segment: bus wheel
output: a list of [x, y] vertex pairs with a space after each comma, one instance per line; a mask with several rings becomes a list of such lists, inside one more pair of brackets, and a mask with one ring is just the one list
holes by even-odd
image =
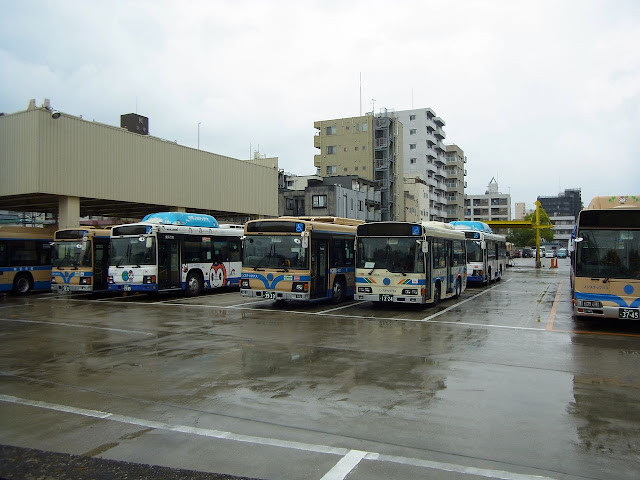
[[335, 304], [339, 303], [343, 301], [345, 296], [345, 290], [344, 281], [341, 279], [336, 279], [333, 284], [332, 293], [332, 300]]
[[199, 295], [202, 289], [202, 281], [199, 275], [195, 272], [191, 272], [188, 276], [186, 282], [186, 292], [185, 290], [186, 295], [190, 297]]
[[31, 291], [32, 287], [32, 280], [28, 274], [19, 274], [14, 278], [13, 287], [13, 293], [16, 295], [26, 295]]

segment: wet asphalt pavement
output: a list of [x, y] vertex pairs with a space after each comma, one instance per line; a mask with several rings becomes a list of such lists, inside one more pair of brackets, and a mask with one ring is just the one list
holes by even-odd
[[[531, 259], [518, 259], [502, 281], [484, 288], [468, 288], [459, 299], [442, 301], [435, 309], [351, 301], [337, 306], [325, 303], [276, 305], [272, 302], [244, 298], [236, 291], [224, 291], [187, 299], [179, 295], [113, 297], [107, 295], [0, 297], [0, 444], [82, 457], [54, 457], [63, 465], [67, 458], [117, 460], [132, 469], [163, 467], [267, 479], [397, 479], [556, 478], [637, 479], [640, 471], [640, 323], [572, 319], [567, 259], [559, 259], [560, 268], [535, 270]], [[22, 478], [11, 462], [0, 460], [0, 478]], [[113, 478], [105, 465], [102, 478]], [[45, 478], [74, 478], [61, 474]]]

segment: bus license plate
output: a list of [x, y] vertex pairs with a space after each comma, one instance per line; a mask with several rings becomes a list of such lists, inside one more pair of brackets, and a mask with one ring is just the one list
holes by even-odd
[[124, 291], [131, 291], [131, 286], [129, 285], [124, 285], [123, 288]]
[[624, 319], [632, 319], [636, 320], [640, 319], [640, 309], [620, 308], [619, 311], [619, 318]]
[[265, 291], [263, 294], [263, 298], [269, 300], [275, 300], [276, 298], [276, 293], [274, 292], [269, 292]]
[[380, 294], [379, 297], [379, 301], [382, 302], [393, 302], [393, 295], [385, 294]]
[[63, 292], [70, 292], [70, 287], [68, 286], [63, 286], [62, 289]]

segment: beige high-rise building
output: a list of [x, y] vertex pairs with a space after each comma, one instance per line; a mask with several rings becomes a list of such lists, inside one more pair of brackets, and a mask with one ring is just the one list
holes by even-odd
[[524, 202], [516, 202], [515, 205], [515, 209], [514, 220], [524, 220], [526, 213], [526, 207]]
[[351, 175], [356, 175], [376, 182], [381, 193], [381, 220], [403, 221], [405, 217], [403, 182], [402, 177], [403, 166], [402, 125], [390, 112], [376, 115], [369, 114], [364, 116], [320, 121], [314, 122], [314, 126], [318, 131], [314, 139], [314, 146], [320, 150], [319, 154], [314, 156], [314, 164], [317, 169], [317, 174], [323, 177]]
[[446, 205], [445, 207], [446, 221], [464, 220], [465, 216], [464, 207], [464, 194], [466, 185], [465, 178], [467, 173], [465, 166], [467, 159], [462, 149], [455, 144], [445, 145], [445, 164], [444, 168], [445, 182], [444, 180]]

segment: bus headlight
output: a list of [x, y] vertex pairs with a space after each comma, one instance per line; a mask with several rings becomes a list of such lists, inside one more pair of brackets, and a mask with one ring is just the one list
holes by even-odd
[[108, 275], [107, 278], [107, 283], [111, 284], [115, 283], [114, 280], [113, 276], [112, 275]]
[[248, 279], [241, 279], [240, 284], [241, 288], [249, 289], [250, 287], [250, 280]]
[[56, 283], [56, 277], [51, 277], [51, 283], [54, 284]]
[[372, 288], [370, 287], [358, 287], [358, 292], [361, 293], [372, 293]]
[[308, 283], [306, 282], [294, 282], [292, 286], [292, 292], [307, 292], [308, 290]]
[[412, 288], [402, 289], [402, 295], [416, 295], [418, 294], [418, 290]]
[[152, 284], [156, 283], [156, 276], [154, 275], [144, 275], [143, 278], [143, 283], [146, 284]]
[[602, 308], [602, 303], [599, 301], [594, 301], [578, 300], [576, 304], [580, 307], [601, 308]]
[[79, 284], [82, 285], [91, 285], [91, 277], [80, 277], [80, 281]]

